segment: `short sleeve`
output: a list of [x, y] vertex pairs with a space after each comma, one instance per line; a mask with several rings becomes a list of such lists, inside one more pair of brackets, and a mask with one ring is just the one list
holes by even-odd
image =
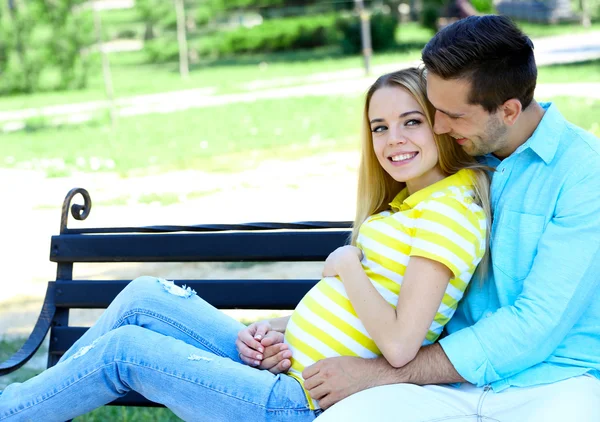
[[445, 264], [457, 278], [466, 273], [473, 273], [485, 250], [485, 240], [486, 224], [485, 215], [482, 208], [472, 202], [468, 202], [455, 196], [445, 196], [420, 203], [414, 210], [415, 222], [413, 236], [413, 243], [410, 255], [423, 257]]

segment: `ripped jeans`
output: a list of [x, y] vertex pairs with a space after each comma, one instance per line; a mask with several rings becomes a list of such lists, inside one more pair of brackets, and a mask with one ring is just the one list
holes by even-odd
[[83, 414], [123, 396], [130, 391], [136, 391], [152, 401], [163, 404], [185, 421], [312, 421], [316, 416], [315, 411], [310, 410], [303, 390], [298, 381], [284, 374], [276, 375], [244, 365], [239, 358], [235, 345], [237, 334], [244, 325], [216, 309], [197, 296], [194, 291], [176, 286], [171, 282], [151, 277], [140, 277], [130, 283], [115, 299], [95, 324], [67, 351], [58, 364], [26, 382], [11, 384], [0, 395], [0, 421], [64, 421]]

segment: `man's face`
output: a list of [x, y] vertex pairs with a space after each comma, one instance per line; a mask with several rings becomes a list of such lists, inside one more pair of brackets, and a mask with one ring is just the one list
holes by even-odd
[[435, 74], [427, 73], [427, 93], [430, 101], [436, 109], [434, 125], [434, 131], [439, 134], [448, 134], [455, 139], [468, 154], [472, 156], [484, 155], [489, 153], [493, 153], [500, 157], [510, 155], [510, 150], [507, 134], [508, 128], [503, 121], [499, 110], [493, 113], [488, 113], [482, 106], [469, 104], [468, 99], [471, 85], [469, 81], [460, 79], [450, 80], [445, 80]]

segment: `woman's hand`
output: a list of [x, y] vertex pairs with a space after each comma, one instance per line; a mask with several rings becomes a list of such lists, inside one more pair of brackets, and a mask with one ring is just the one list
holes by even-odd
[[362, 261], [363, 257], [362, 250], [355, 246], [347, 245], [338, 248], [330, 254], [326, 260], [322, 275], [325, 277], [335, 276], [340, 275], [341, 270], [351, 264]]
[[261, 341], [271, 330], [271, 326], [268, 320], [263, 321], [258, 321], [251, 324], [239, 331], [236, 346], [241, 360], [248, 365], [253, 366], [259, 366], [263, 358], [264, 347], [261, 343]]
[[236, 344], [240, 359], [247, 365], [256, 367], [264, 370], [268, 370], [274, 374], [285, 372], [290, 368], [291, 364], [290, 360], [292, 353], [288, 345], [284, 343], [284, 334], [280, 332], [273, 330], [269, 320], [254, 322], [239, 332]]

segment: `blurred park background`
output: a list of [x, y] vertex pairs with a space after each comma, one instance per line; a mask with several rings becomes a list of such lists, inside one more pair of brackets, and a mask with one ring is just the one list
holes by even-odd
[[[539, 72], [536, 100], [555, 101], [567, 119], [600, 136], [600, 0], [83, 0], [0, 0], [0, 193], [2, 200], [3, 240], [0, 244], [3, 270], [0, 294], [0, 361], [9, 357], [28, 336], [39, 313], [47, 281], [54, 278], [55, 266], [48, 261], [50, 236], [58, 232], [62, 200], [71, 187], [88, 188], [94, 204], [90, 217], [84, 222], [69, 222], [73, 226], [102, 226], [353, 219], [363, 94], [377, 75], [419, 63], [420, 50], [439, 28], [467, 15], [493, 13], [510, 15], [533, 40]], [[309, 277], [319, 277], [320, 266], [187, 265], [130, 266], [124, 270], [133, 278], [144, 273], [171, 278], [240, 277], [253, 270], [275, 278], [302, 271]], [[149, 421], [178, 420], [166, 409], [126, 409], [113, 407], [97, 410], [76, 421]], [[0, 378], [0, 389], [11, 382], [24, 380], [45, 368], [44, 351], [12, 376]], [[111, 277], [111, 267], [87, 265], [74, 275]], [[73, 314], [84, 325], [92, 322], [98, 313]], [[235, 314], [246, 321], [264, 316], [258, 313]], [[372, 49], [362, 48], [366, 33]]]

